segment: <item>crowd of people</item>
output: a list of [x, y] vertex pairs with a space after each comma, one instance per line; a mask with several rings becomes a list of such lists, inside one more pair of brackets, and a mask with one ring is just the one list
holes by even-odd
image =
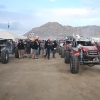
[[52, 41], [49, 40], [51, 39], [45, 40], [41, 40], [41, 41], [37, 39], [36, 39], [33, 41], [29, 39], [25, 40], [27, 41], [19, 40], [17, 45], [16, 46], [18, 49], [19, 60], [21, 58], [29, 57], [27, 58], [38, 59], [40, 54], [43, 58], [44, 57], [50, 59], [50, 54], [52, 51], [52, 57], [55, 58], [55, 56], [57, 44], [56, 40]]

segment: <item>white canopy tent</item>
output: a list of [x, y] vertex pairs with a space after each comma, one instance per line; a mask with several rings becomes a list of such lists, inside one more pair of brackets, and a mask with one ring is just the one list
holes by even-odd
[[19, 35], [9, 32], [1, 32], [0, 34], [0, 38], [7, 39], [14, 39], [12, 40], [17, 42], [19, 38], [20, 39], [26, 39], [26, 37], [24, 36]]

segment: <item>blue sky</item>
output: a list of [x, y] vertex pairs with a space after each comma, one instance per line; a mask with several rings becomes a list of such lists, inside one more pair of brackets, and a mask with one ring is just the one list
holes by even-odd
[[0, 32], [3, 31], [8, 31], [7, 26], [9, 20], [10, 26], [9, 30], [15, 33], [22, 34], [23, 34], [32, 29], [33, 28], [38, 27], [46, 23], [51, 22], [57, 22], [63, 25], [69, 25], [74, 27], [77, 26], [95, 25], [100, 25], [100, 0], [0, 0]]

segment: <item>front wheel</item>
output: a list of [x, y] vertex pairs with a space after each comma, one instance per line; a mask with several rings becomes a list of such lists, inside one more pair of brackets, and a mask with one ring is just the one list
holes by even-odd
[[75, 74], [78, 73], [79, 69], [79, 63], [78, 56], [74, 55], [72, 55], [70, 61], [70, 69], [71, 73]]

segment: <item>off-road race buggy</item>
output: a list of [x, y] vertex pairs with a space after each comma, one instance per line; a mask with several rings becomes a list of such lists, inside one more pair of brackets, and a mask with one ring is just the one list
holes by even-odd
[[73, 39], [74, 39], [73, 36], [67, 36], [66, 41], [66, 42], [62, 51], [63, 51], [62, 54], [63, 56], [64, 54], [64, 62], [66, 63], [70, 63], [70, 53], [72, 45]]
[[72, 50], [71, 48], [70, 63], [70, 69], [71, 73], [78, 73], [79, 69], [79, 66], [82, 65], [86, 65], [90, 66], [99, 65], [100, 63], [100, 51], [98, 47], [99, 46], [94, 45], [94, 46], [90, 43], [92, 42], [86, 39], [84, 40], [77, 40], [73, 41]]
[[14, 44], [12, 39], [0, 39], [0, 61], [4, 64], [8, 63], [9, 59], [9, 54], [13, 54], [14, 52]]
[[64, 40], [59, 40], [58, 47], [57, 45], [58, 50], [57, 48], [59, 55], [61, 55], [61, 51], [64, 43]]

